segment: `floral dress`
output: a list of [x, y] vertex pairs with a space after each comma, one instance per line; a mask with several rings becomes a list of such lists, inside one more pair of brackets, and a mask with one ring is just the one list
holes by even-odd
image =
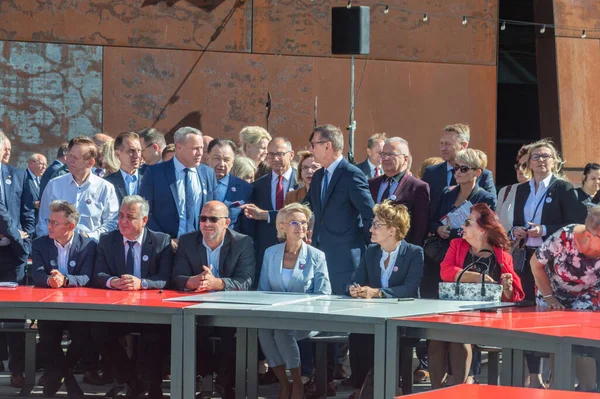
[[[574, 240], [573, 229], [578, 225], [572, 224], [564, 227], [556, 232], [543, 243], [536, 251], [537, 260], [545, 266], [545, 271], [550, 281], [553, 293], [557, 300], [567, 308], [587, 310], [600, 310], [600, 258], [590, 258], [579, 252]], [[548, 306], [539, 291], [536, 300], [538, 306], [544, 307]]]

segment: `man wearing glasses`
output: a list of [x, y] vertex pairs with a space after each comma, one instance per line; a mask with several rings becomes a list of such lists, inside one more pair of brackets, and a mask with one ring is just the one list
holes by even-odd
[[[178, 290], [184, 290], [197, 292], [240, 290], [249, 290], [255, 277], [255, 256], [252, 238], [227, 228], [230, 224], [229, 211], [224, 203], [217, 201], [210, 201], [203, 206], [200, 216], [200, 230], [181, 236], [178, 249], [175, 256], [173, 274], [173, 287]], [[223, 398], [234, 398], [235, 340], [235, 328], [197, 328], [198, 356], [201, 360], [198, 375], [205, 375], [216, 371], [218, 376], [216, 380], [217, 387]], [[222, 339], [214, 354], [208, 336], [217, 336]]]
[[162, 162], [162, 154], [167, 144], [163, 133], [154, 128], [145, 128], [139, 132], [139, 135], [142, 151], [141, 155], [143, 159], [144, 163], [140, 168], [141, 173], [143, 173], [146, 167], [152, 165], [157, 164]]
[[141, 174], [139, 170], [142, 158], [141, 157], [142, 149], [138, 134], [134, 132], [126, 132], [118, 135], [114, 143], [115, 153], [120, 162], [120, 170], [104, 178], [109, 182], [112, 183], [115, 188], [119, 204], [121, 204], [125, 196], [132, 195], [137, 195]]

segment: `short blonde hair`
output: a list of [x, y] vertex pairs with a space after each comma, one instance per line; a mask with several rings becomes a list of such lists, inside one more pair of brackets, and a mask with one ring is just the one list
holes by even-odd
[[562, 168], [565, 162], [563, 160], [560, 156], [552, 140], [548, 138], [544, 138], [531, 144], [528, 150], [527, 155], [527, 171], [531, 177], [534, 175], [530, 167], [530, 162], [533, 151], [539, 148], [545, 147], [549, 149], [552, 155], [554, 162], [552, 173], [557, 177], [561, 179], [566, 179], [562, 173]]
[[480, 156], [479, 150], [469, 149], [464, 149], [459, 151], [456, 155], [456, 161], [461, 162], [472, 168], [477, 169], [483, 170], [485, 168], [487, 161], [487, 155], [485, 160]]
[[405, 238], [410, 228], [410, 215], [406, 206], [401, 204], [393, 204], [390, 200], [386, 200], [376, 205], [373, 209], [374, 215], [387, 226], [396, 228], [396, 239], [400, 241]]
[[488, 159], [487, 155], [484, 151], [477, 149], [473, 149], [476, 151], [483, 163], [483, 168], [486, 168], [488, 163]]
[[234, 162], [233, 166], [230, 172], [233, 176], [243, 179], [247, 176], [254, 176], [256, 172], [257, 168], [253, 160], [247, 157], [243, 156], [236, 156]]
[[270, 142], [272, 139], [271, 135], [269, 134], [267, 130], [259, 126], [247, 126], [242, 129], [239, 133], [239, 137], [240, 143], [242, 148], [245, 149], [245, 146], [249, 144], [254, 145], [258, 144], [261, 140], [266, 139]]
[[426, 169], [431, 166], [440, 164], [444, 162], [442, 158], [440, 157], [431, 157], [426, 159], [425, 159], [421, 165], [417, 173], [417, 176], [420, 180], [424, 174]]
[[456, 133], [458, 138], [461, 143], [469, 143], [470, 141], [470, 129], [469, 125], [461, 123], [457, 123], [457, 124], [448, 125], [444, 127], [444, 131], [447, 132], [451, 132]]
[[[119, 160], [116, 156], [114, 148], [115, 139], [111, 139], [103, 144], [100, 149], [100, 153], [103, 157], [103, 160], [106, 165], [106, 175], [113, 173], [119, 170], [121, 165]], [[102, 165], [96, 165], [100, 168], [102, 168]]]
[[298, 203], [292, 203], [280, 209], [276, 217], [276, 221], [277, 237], [280, 241], [284, 241], [286, 239], [285, 230], [280, 227], [280, 224], [284, 223], [288, 216], [293, 213], [298, 212], [302, 213], [307, 217], [307, 222], [311, 219], [312, 215], [312, 211], [305, 205]]

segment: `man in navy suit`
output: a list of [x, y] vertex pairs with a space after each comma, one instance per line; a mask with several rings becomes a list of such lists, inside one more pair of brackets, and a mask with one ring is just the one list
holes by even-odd
[[[470, 137], [470, 127], [465, 124], [455, 124], [446, 126], [440, 140], [440, 152], [442, 159], [446, 162], [428, 167], [425, 171], [422, 178], [429, 186], [430, 190], [430, 215], [435, 214], [441, 195], [445, 187], [456, 185], [453, 168], [455, 160], [456, 153], [462, 149], [468, 148]], [[477, 179], [477, 183], [480, 187], [489, 192], [496, 198], [497, 194], [493, 179], [492, 173], [489, 169], [484, 169], [482, 175]]]
[[240, 206], [248, 202], [252, 194], [253, 189], [251, 184], [237, 177], [230, 174], [232, 168], [234, 163], [237, 147], [233, 141], [222, 139], [213, 139], [209, 144], [207, 148], [208, 157], [207, 158], [208, 166], [214, 169], [218, 183], [216, 193], [215, 199], [225, 204], [229, 210], [229, 217], [231, 221], [229, 228], [240, 232], [241, 212]]
[[277, 137], [270, 141], [267, 148], [267, 161], [272, 171], [253, 182], [253, 193], [249, 204], [239, 207], [244, 210], [245, 217], [253, 221], [242, 226], [242, 233], [249, 235], [254, 239], [256, 252], [257, 280], [260, 273], [264, 253], [267, 248], [278, 243], [276, 227], [275, 223], [278, 212], [283, 206], [286, 194], [297, 188], [296, 170], [290, 165], [294, 155], [291, 143], [287, 138]]
[[121, 204], [125, 196], [132, 195], [137, 195], [138, 188], [141, 176], [139, 170], [142, 158], [141, 157], [142, 149], [138, 134], [134, 132], [125, 132], [120, 134], [115, 138], [114, 147], [116, 156], [120, 162], [120, 170], [105, 177], [104, 179], [112, 183], [115, 188], [119, 204]]
[[[92, 283], [94, 287], [129, 291], [166, 289], [171, 278], [173, 263], [173, 253], [170, 236], [145, 228], [148, 221], [149, 203], [138, 195], [124, 197], [119, 211], [118, 230], [102, 235], [98, 244], [95, 269]], [[168, 346], [169, 330], [161, 326], [141, 324], [124, 324], [105, 323], [94, 326], [92, 333], [108, 363], [114, 368], [114, 375], [119, 383], [127, 383], [127, 397], [136, 398], [148, 390], [148, 397], [153, 399], [162, 398], [162, 368], [166, 354], [164, 348]], [[141, 333], [140, 347], [137, 366], [127, 355], [125, 349], [118, 342], [118, 338], [134, 332]]]
[[34, 154], [29, 158], [28, 167], [26, 175], [27, 181], [31, 195], [30, 200], [34, 209], [35, 223], [37, 224], [38, 220], [40, 199], [41, 198], [40, 191], [40, 179], [47, 167], [47, 161], [45, 156], [41, 154]]
[[53, 163], [48, 166], [44, 172], [40, 180], [39, 188], [40, 198], [41, 198], [44, 189], [56, 171], [58, 170], [66, 164], [66, 159], [68, 148], [68, 142], [63, 142], [58, 149], [56, 158]]
[[[82, 287], [87, 285], [92, 277], [96, 251], [96, 242], [74, 232], [80, 217], [79, 213], [73, 205], [66, 201], [57, 200], [50, 203], [50, 215], [48, 221], [48, 235], [42, 236], [33, 241], [32, 261], [34, 282], [37, 287], [58, 289], [59, 288]], [[45, 364], [43, 394], [47, 396], [54, 396], [61, 386], [63, 377], [69, 397], [83, 397], [83, 392], [72, 374], [72, 369], [77, 363], [88, 342], [89, 331], [86, 323], [67, 321], [38, 320], [38, 327], [40, 338], [40, 346], [49, 360]], [[68, 350], [64, 355], [61, 345], [63, 330], [68, 330], [71, 341]]]
[[[29, 237], [33, 235], [35, 227], [35, 218], [31, 194], [25, 171], [5, 164], [1, 164], [0, 171], [0, 193], [9, 217], [23, 239], [23, 250], [18, 249], [19, 245], [8, 237], [0, 237], [0, 281], [22, 283], [25, 273], [25, 267], [31, 248], [31, 241]], [[9, 368], [11, 372], [10, 382], [12, 386], [22, 388], [25, 382], [24, 377], [24, 334], [16, 333], [6, 333], [9, 351]], [[0, 159], [4, 157], [5, 141], [7, 137], [4, 132], [0, 130]]]
[[148, 227], [152, 230], [169, 234], [172, 239], [172, 244], [176, 248], [178, 238], [183, 234], [198, 230], [198, 219], [200, 211], [205, 203], [214, 199], [217, 183], [214, 171], [209, 167], [200, 163], [203, 152], [203, 144], [202, 133], [197, 129], [190, 127], [183, 127], [175, 132], [174, 138], [176, 149], [175, 155], [172, 160], [154, 165], [146, 169], [138, 193], [150, 203]]
[[375, 178], [383, 175], [382, 165], [382, 161], [379, 154], [382, 152], [386, 135], [385, 133], [378, 133], [368, 138], [367, 155], [369, 156], [362, 162], [356, 165], [365, 175], [369, 179]]
[[162, 154], [167, 144], [163, 133], [154, 128], [145, 128], [138, 133], [139, 135], [142, 151], [141, 155], [145, 163], [140, 168], [140, 173], [144, 173], [145, 169], [149, 166], [162, 162]]
[[406, 206], [411, 217], [410, 228], [405, 238], [408, 243], [422, 246], [427, 234], [429, 218], [429, 188], [427, 184], [407, 173], [410, 156], [408, 142], [400, 137], [393, 137], [386, 140], [381, 155], [384, 176], [369, 180], [369, 186], [374, 202], [379, 203], [387, 199], [396, 204], [402, 204]]

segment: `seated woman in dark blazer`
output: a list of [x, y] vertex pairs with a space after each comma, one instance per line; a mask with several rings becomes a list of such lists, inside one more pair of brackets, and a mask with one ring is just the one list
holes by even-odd
[[[463, 238], [453, 239], [441, 265], [441, 279], [446, 282], [455, 282], [462, 273], [461, 283], [481, 283], [482, 273], [487, 271], [484, 279], [489, 283], [500, 283], [503, 287], [502, 301], [514, 302], [522, 300], [524, 295], [520, 279], [514, 270], [511, 256], [509, 252], [510, 246], [510, 241], [498, 217], [486, 204], [481, 203], [471, 207], [471, 213], [463, 225]], [[455, 384], [466, 383], [472, 358], [472, 348], [470, 344], [453, 343], [437, 341], [430, 341], [428, 355], [432, 388], [436, 389], [441, 387], [445, 378], [447, 361], [449, 357]], [[465, 268], [474, 266], [478, 267], [470, 271], [463, 272]], [[486, 265], [486, 270], [477, 265]]]
[[[393, 205], [387, 200], [373, 207], [374, 217], [371, 229], [371, 240], [374, 244], [370, 245], [365, 252], [358, 267], [353, 276], [352, 283], [349, 288], [349, 294], [355, 298], [398, 298], [417, 297], [423, 271], [423, 251], [421, 247], [407, 243], [404, 239], [410, 227], [410, 216], [405, 205]], [[355, 389], [360, 389], [369, 370], [373, 367], [374, 361], [373, 355], [374, 345], [373, 335], [351, 334], [349, 339], [350, 351], [350, 360], [353, 381]]]

